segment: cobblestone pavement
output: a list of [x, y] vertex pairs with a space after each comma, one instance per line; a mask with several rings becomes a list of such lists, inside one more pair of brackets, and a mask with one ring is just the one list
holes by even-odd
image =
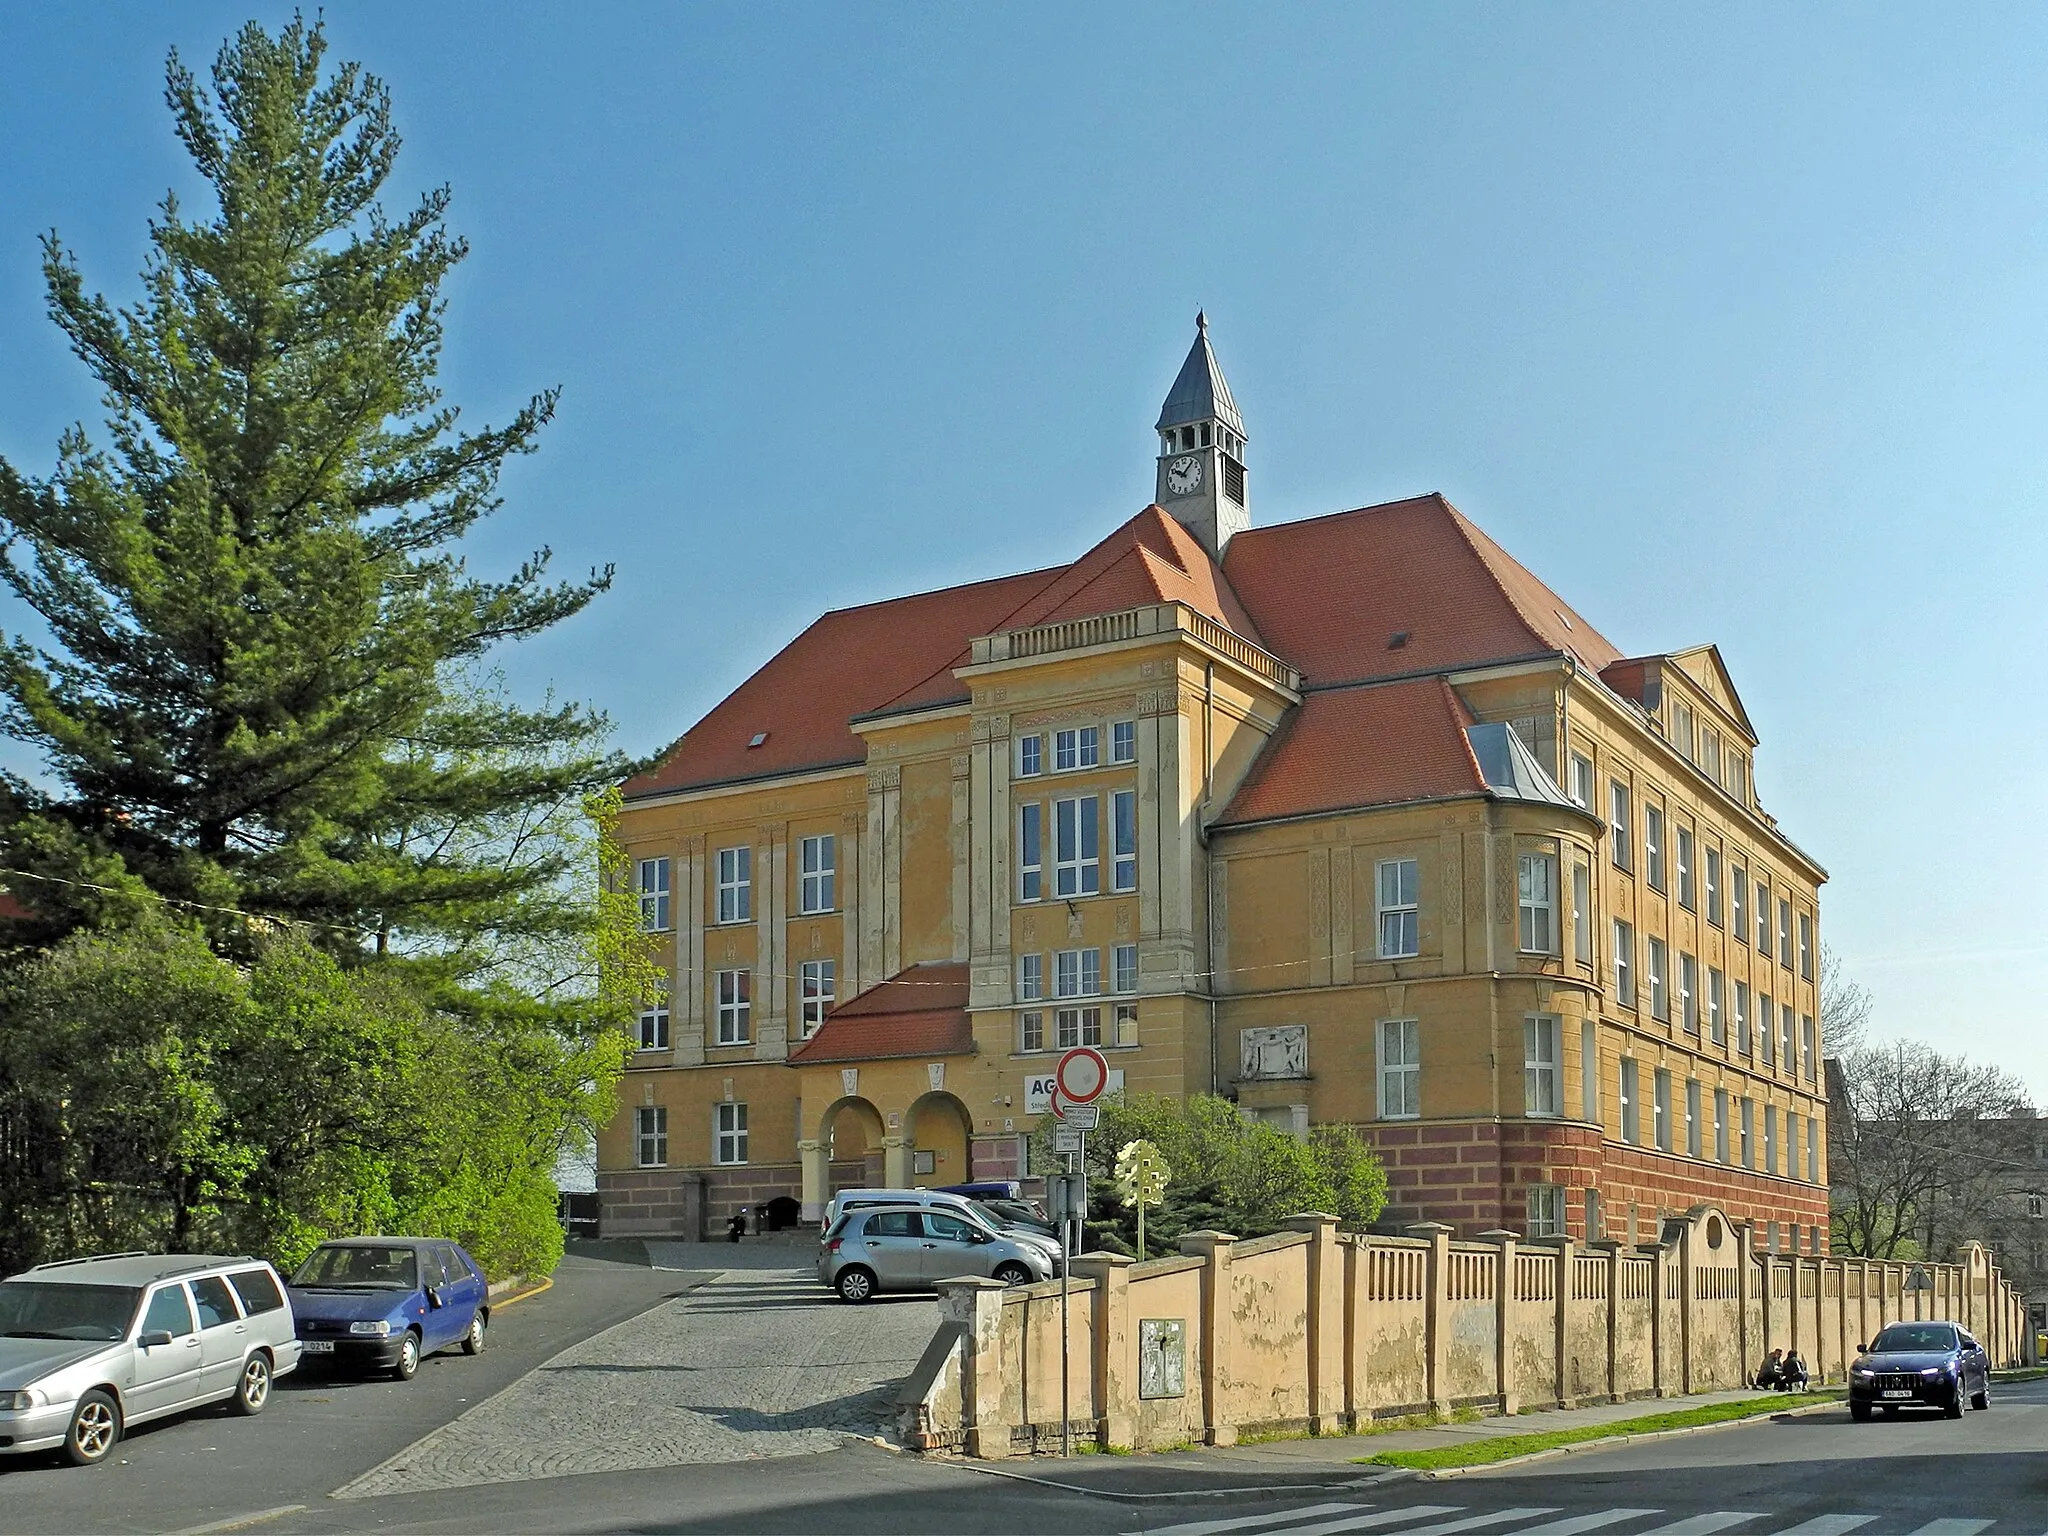
[[[774, 1255], [776, 1268], [758, 1267], [772, 1252], [764, 1246], [695, 1290], [574, 1346], [342, 1489], [336, 1498], [361, 1498], [585, 1473], [805, 1455], [836, 1449], [847, 1435], [881, 1434], [894, 1386], [913, 1368], [937, 1326], [937, 1303], [925, 1297], [885, 1298], [861, 1307], [844, 1306], [819, 1285], [811, 1268], [792, 1268], [788, 1250]], [[688, 1245], [700, 1265], [718, 1245]]]

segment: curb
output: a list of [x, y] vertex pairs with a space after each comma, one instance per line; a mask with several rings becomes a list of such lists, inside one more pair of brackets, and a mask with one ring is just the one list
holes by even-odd
[[507, 1293], [491, 1297], [488, 1303], [491, 1309], [495, 1311], [541, 1294], [552, 1288], [554, 1282], [551, 1277], [544, 1277], [539, 1282], [520, 1289], [515, 1288]]
[[1592, 1451], [1613, 1449], [1620, 1444], [1639, 1444], [1752, 1425], [1761, 1421], [1796, 1418], [1844, 1407], [1843, 1399], [1829, 1399], [1794, 1408], [1777, 1409], [1713, 1423], [1635, 1434], [1616, 1434], [1464, 1467], [1436, 1469], [1403, 1469], [1424, 1480], [1439, 1481]]

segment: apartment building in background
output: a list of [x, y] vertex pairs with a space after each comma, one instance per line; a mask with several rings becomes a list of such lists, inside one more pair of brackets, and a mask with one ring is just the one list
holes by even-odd
[[1707, 1200], [1756, 1225], [1764, 1247], [1823, 1251], [1828, 1211], [1818, 1022], [1818, 864], [1783, 834], [1756, 795], [1757, 735], [1714, 646], [1630, 657], [1439, 495], [1264, 527], [1251, 524], [1245, 430], [1202, 325], [1155, 425], [1156, 500], [1077, 559], [1030, 572], [824, 614], [627, 785], [621, 829], [670, 993], [643, 1014], [618, 1116], [599, 1141], [606, 1232], [695, 1234], [744, 1204], [812, 1220], [835, 1187], [1022, 1176], [1059, 1051], [1096, 1044], [1128, 1092], [1223, 1095], [1277, 1127], [1353, 1124], [1378, 1146], [1394, 1186], [1388, 1219], [1571, 1237], [1655, 1235], [1658, 1218]]

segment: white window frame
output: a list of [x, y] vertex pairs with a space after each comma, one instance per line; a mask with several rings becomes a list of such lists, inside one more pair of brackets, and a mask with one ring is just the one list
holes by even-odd
[[1625, 872], [1632, 872], [1634, 861], [1630, 827], [1631, 795], [1629, 788], [1618, 780], [1610, 780], [1610, 855], [1613, 866]]
[[1419, 1119], [1419, 1081], [1420, 1077], [1419, 1020], [1412, 1018], [1378, 1020], [1376, 1033], [1379, 1098], [1379, 1119]]
[[1785, 1176], [1797, 1180], [1800, 1176], [1800, 1155], [1799, 1118], [1797, 1112], [1788, 1107], [1785, 1112]]
[[1016, 773], [1017, 778], [1028, 778], [1040, 776], [1044, 770], [1044, 754], [1043, 735], [1033, 733], [1017, 738]]
[[1821, 1180], [1820, 1159], [1821, 1141], [1819, 1123], [1816, 1116], [1808, 1115], [1807, 1120], [1807, 1182], [1818, 1184]]
[[751, 845], [717, 849], [715, 859], [716, 883], [716, 922], [721, 925], [751, 922]]
[[1725, 1088], [1717, 1088], [1714, 1093], [1715, 1161], [1724, 1166], [1730, 1164], [1730, 1128], [1729, 1119], [1730, 1095]]
[[1574, 932], [1574, 959], [1578, 963], [1590, 966], [1594, 963], [1593, 931], [1590, 913], [1591, 880], [1589, 866], [1575, 860], [1572, 867], [1572, 917]]
[[1019, 1052], [1027, 1054], [1042, 1052], [1047, 1049], [1045, 1035], [1043, 1010], [1023, 1010], [1019, 1014]]
[[1590, 1017], [1582, 1019], [1581, 1036], [1581, 1119], [1597, 1124], [1601, 1119], [1599, 1096], [1600, 1071], [1597, 1021]]
[[799, 972], [799, 1021], [801, 1038], [808, 1039], [815, 1033], [836, 1001], [836, 958], [802, 960]]
[[1138, 946], [1134, 944], [1114, 945], [1112, 953], [1112, 991], [1117, 994], [1128, 995], [1136, 993], [1139, 985], [1138, 964]]
[[1098, 1047], [1102, 1045], [1102, 1010], [1100, 1006], [1068, 1007], [1055, 1010], [1055, 1044], [1058, 1049], [1067, 1050], [1081, 1046]]
[[1419, 859], [1395, 859], [1379, 860], [1375, 870], [1378, 953], [1380, 959], [1412, 958], [1419, 955]]
[[637, 1050], [642, 1051], [663, 1051], [671, 1049], [671, 1011], [666, 1001], [642, 1008], [638, 1015]]
[[1054, 734], [1054, 771], [1059, 772], [1083, 771], [1100, 766], [1100, 727], [1091, 725], [1058, 730]]
[[1785, 1074], [1796, 1078], [1798, 1074], [1797, 1044], [1798, 1040], [1795, 1009], [1791, 1002], [1787, 1000], [1780, 1003], [1781, 1059]]
[[1735, 984], [1733, 1008], [1733, 1024], [1739, 1053], [1746, 1057], [1753, 1057], [1754, 1051], [1752, 1028], [1752, 1014], [1750, 1004], [1751, 991], [1749, 982], [1738, 979]]
[[1695, 1035], [1700, 1033], [1698, 974], [1698, 958], [1681, 950], [1679, 957], [1678, 983], [1681, 1025], [1685, 1032]]
[[1723, 904], [1722, 879], [1723, 855], [1719, 849], [1710, 847], [1704, 850], [1704, 878], [1705, 914], [1708, 922], [1717, 927], [1723, 926]]
[[1038, 802], [1023, 802], [1018, 807], [1018, 901], [1023, 904], [1042, 900], [1045, 844], [1044, 805]]
[[1792, 905], [1788, 898], [1780, 898], [1778, 902], [1778, 938], [1779, 964], [1789, 971], [1793, 965]]
[[1810, 1015], [1801, 1015], [1801, 1070], [1799, 1074], [1805, 1081], [1817, 1082], [1818, 1041], [1816, 1019]]
[[1755, 1101], [1747, 1096], [1741, 1098], [1739, 1106], [1740, 1126], [1739, 1165], [1748, 1171], [1755, 1172]]
[[641, 929], [645, 932], [668, 932], [671, 926], [671, 861], [666, 856], [638, 860], [636, 866], [636, 883], [639, 895]]
[[751, 968], [740, 967], [717, 970], [714, 974], [715, 1042], [719, 1047], [751, 1045]]
[[667, 1110], [665, 1106], [635, 1106], [634, 1126], [636, 1166], [643, 1168], [668, 1166]]
[[1591, 800], [1597, 792], [1593, 761], [1589, 756], [1575, 751], [1571, 754], [1571, 767], [1572, 779], [1571, 798], [1583, 809], [1591, 811]]
[[1776, 1105], [1765, 1103], [1763, 1111], [1764, 1141], [1764, 1173], [1775, 1177], [1778, 1172], [1778, 1111]]
[[819, 834], [802, 837], [799, 844], [800, 886], [800, 915], [822, 914], [836, 910], [836, 834]]
[[1708, 1038], [1713, 1044], [1725, 1046], [1727, 1039], [1726, 997], [1727, 993], [1725, 973], [1719, 968], [1710, 966], [1708, 970], [1707, 995]]
[[1641, 1145], [1640, 1086], [1639, 1064], [1634, 1058], [1625, 1056], [1620, 1059], [1618, 1074], [1618, 1102], [1622, 1140], [1632, 1145]]
[[1671, 1153], [1674, 1144], [1672, 1076], [1667, 1068], [1656, 1068], [1653, 1074], [1653, 1136], [1656, 1149], [1665, 1153]]
[[1520, 950], [1524, 954], [1553, 955], [1558, 954], [1557, 891], [1557, 858], [1549, 853], [1524, 853], [1518, 858], [1519, 924]]
[[1686, 1139], [1687, 1155], [1695, 1159], [1702, 1158], [1703, 1129], [1702, 1084], [1698, 1079], [1688, 1079], [1686, 1085]]
[[1736, 941], [1747, 946], [1749, 942], [1748, 919], [1748, 894], [1749, 884], [1746, 867], [1730, 862], [1730, 930]]
[[1102, 991], [1101, 950], [1097, 948], [1079, 948], [1055, 952], [1055, 997], [1061, 999], [1100, 996]]
[[1044, 1000], [1044, 978], [1043, 955], [1039, 953], [1029, 953], [1018, 956], [1018, 997], [1020, 1002], [1034, 1002]]
[[1676, 828], [1675, 845], [1677, 898], [1681, 908], [1694, 911], [1696, 904], [1696, 894], [1694, 886], [1694, 867], [1696, 855], [1695, 835], [1691, 829], [1681, 825]]
[[1137, 861], [1136, 792], [1132, 790], [1118, 790], [1111, 794], [1112, 866], [1112, 889], [1120, 893], [1134, 891], [1137, 887]]
[[1557, 1118], [1561, 1113], [1561, 1020], [1555, 1015], [1533, 1014], [1525, 1016], [1525, 1114], [1537, 1118]]
[[1772, 954], [1770, 922], [1770, 887], [1766, 878], [1759, 874], [1752, 883], [1752, 902], [1756, 919], [1755, 946], [1761, 958], [1768, 963]]
[[1054, 800], [1055, 897], [1072, 898], [1100, 895], [1101, 885], [1100, 854], [1100, 796], [1090, 795]]
[[1116, 764], [1130, 764], [1136, 762], [1136, 722], [1132, 720], [1114, 721], [1111, 726], [1111, 763]]
[[1756, 996], [1756, 1014], [1759, 1027], [1760, 1061], [1766, 1069], [1775, 1071], [1777, 1047], [1775, 1003], [1773, 999], [1759, 990]]
[[1638, 1005], [1634, 970], [1634, 933], [1632, 925], [1617, 917], [1613, 922], [1614, 964], [1617, 1006], [1633, 1008]]
[[1669, 1022], [1669, 1005], [1668, 944], [1662, 937], [1650, 936], [1646, 945], [1646, 970], [1650, 992], [1650, 1012], [1654, 1019]]
[[1644, 809], [1644, 830], [1643, 847], [1645, 880], [1652, 889], [1662, 892], [1666, 889], [1666, 873], [1664, 859], [1664, 834], [1665, 820], [1663, 807], [1645, 800]]
[[1798, 916], [1798, 940], [1799, 974], [1803, 980], [1812, 981], [1814, 977], [1813, 964], [1813, 915], [1801, 912]]
[[1554, 1184], [1529, 1186], [1526, 1206], [1529, 1238], [1557, 1238], [1565, 1235], [1563, 1186]]
[[1113, 1005], [1113, 1035], [1110, 1043], [1118, 1047], [1135, 1047], [1139, 1044], [1138, 1029], [1138, 1005], [1132, 1001]]
[[725, 1101], [714, 1105], [713, 1144], [713, 1163], [719, 1166], [741, 1166], [748, 1162], [749, 1143], [748, 1106], [742, 1102]]

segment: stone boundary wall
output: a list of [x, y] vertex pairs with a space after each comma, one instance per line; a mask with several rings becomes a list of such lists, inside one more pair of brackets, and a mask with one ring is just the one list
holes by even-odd
[[[1099, 1251], [1074, 1259], [1067, 1310], [1067, 1417], [1077, 1444], [1147, 1450], [1190, 1444], [1229, 1445], [1249, 1431], [1343, 1433], [1381, 1418], [1470, 1407], [1501, 1413], [1742, 1387], [1771, 1348], [1796, 1348], [1818, 1379], [1840, 1381], [1859, 1345], [1896, 1318], [1954, 1318], [1975, 1333], [1999, 1368], [2022, 1360], [2025, 1305], [1976, 1243], [1945, 1266], [1757, 1253], [1752, 1230], [1706, 1205], [1667, 1221], [1657, 1243], [1526, 1241], [1503, 1229], [1457, 1244], [1443, 1224], [1417, 1223], [1406, 1237], [1339, 1234], [1335, 1217], [1313, 1213], [1292, 1218], [1285, 1233], [1244, 1242], [1214, 1231], [1185, 1234], [1179, 1256], [1142, 1263]], [[1058, 1447], [1061, 1432], [1060, 1283], [1008, 1288], [969, 1278], [940, 1284], [944, 1322], [897, 1403], [906, 1444], [992, 1458]], [[1907, 1288], [1916, 1270], [1933, 1279], [1933, 1290]]]

